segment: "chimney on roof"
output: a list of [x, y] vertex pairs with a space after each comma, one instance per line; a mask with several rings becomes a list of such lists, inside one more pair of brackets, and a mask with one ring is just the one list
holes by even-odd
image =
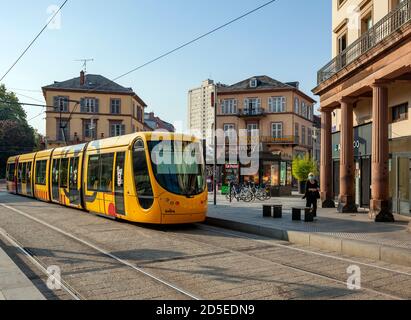
[[150, 112], [149, 115], [149, 119], [151, 120], [155, 120], [154, 112]]
[[80, 73], [80, 84], [82, 87], [85, 83], [85, 72], [82, 70]]

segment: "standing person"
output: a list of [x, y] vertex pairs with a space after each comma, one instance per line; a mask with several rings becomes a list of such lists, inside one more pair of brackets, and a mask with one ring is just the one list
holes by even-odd
[[305, 194], [303, 198], [307, 200], [306, 207], [309, 208], [313, 208], [312, 211], [315, 218], [317, 215], [317, 204], [318, 200], [320, 197], [319, 188], [319, 184], [315, 177], [313, 173], [310, 173], [306, 185], [306, 190]]

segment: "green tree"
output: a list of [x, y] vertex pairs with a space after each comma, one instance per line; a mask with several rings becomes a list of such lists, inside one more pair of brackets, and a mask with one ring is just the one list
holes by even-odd
[[292, 172], [295, 179], [296, 179], [300, 182], [304, 182], [308, 180], [308, 177], [309, 173], [314, 173], [316, 176], [318, 173], [318, 171], [316, 162], [308, 156], [307, 156], [303, 158], [299, 157], [294, 158], [292, 165]]
[[7, 91], [4, 85], [0, 85], [0, 178], [4, 178], [7, 159], [11, 156], [19, 154], [29, 153], [39, 147], [36, 144], [36, 139], [34, 130], [27, 122], [27, 118], [26, 113], [20, 104], [18, 99], [14, 93]]

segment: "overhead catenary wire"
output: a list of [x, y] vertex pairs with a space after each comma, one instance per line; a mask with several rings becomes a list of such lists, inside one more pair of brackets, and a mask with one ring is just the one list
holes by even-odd
[[102, 84], [89, 91], [94, 91], [104, 87], [111, 82], [118, 80], [132, 73], [149, 65], [170, 55], [198, 41], [226, 27], [254, 13], [264, 8], [277, 1], [278, 0], [271, 0], [253, 9], [248, 11], [240, 16], [229, 21], [201, 35], [175, 48], [164, 53], [157, 57], [146, 62], [141, 65], [134, 68], [114, 78], [108, 82]]
[[49, 25], [54, 19], [59, 12], [61, 11], [68, 1], [69, 0], [65, 0], [59, 8], [53, 15], [46, 24], [41, 30], [30, 43], [25, 49], [22, 53], [17, 59], [6, 72], [0, 79], [0, 82], [4, 80], [4, 79], [11, 71], [23, 57], [36, 41], [46, 29]]

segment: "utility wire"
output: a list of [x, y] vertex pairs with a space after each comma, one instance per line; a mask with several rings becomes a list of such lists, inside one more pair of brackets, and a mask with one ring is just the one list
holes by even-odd
[[1, 76], [0, 83], [6, 77], [15, 66], [27, 52], [32, 46], [35, 42], [45, 30], [54, 19], [56, 16], [62, 9], [66, 4], [68, 1], [69, 0], [65, 0], [63, 3], [50, 19], [47, 23], [41, 30], [37, 35], [31, 42], [29, 45], [22, 53], [7, 71], [2, 77]]
[[256, 8], [249, 11], [240, 16], [229, 21], [193, 39], [155, 58], [117, 77], [113, 79], [109, 82], [103, 84], [97, 87], [92, 89], [92, 91], [96, 90], [108, 84], [112, 81], [115, 81], [128, 75], [153, 63], [174, 53], [212, 34], [240, 20], [264, 8], [277, 1], [278, 0], [271, 0], [261, 5]]
[[[153, 63], [174, 53], [177, 51], [182, 49], [220, 30], [250, 15], [255, 12], [260, 10], [265, 7], [277, 1], [278, 0], [271, 0], [256, 8], [247, 12], [246, 13], [219, 26], [197, 37], [192, 40], [185, 43], [157, 57], [129, 71], [107, 82], [100, 85], [95, 88], [87, 90], [85, 93], [93, 92], [105, 86], [110, 83], [126, 76]], [[68, 122], [70, 122], [78, 104], [78, 102], [73, 110], [70, 114]]]

